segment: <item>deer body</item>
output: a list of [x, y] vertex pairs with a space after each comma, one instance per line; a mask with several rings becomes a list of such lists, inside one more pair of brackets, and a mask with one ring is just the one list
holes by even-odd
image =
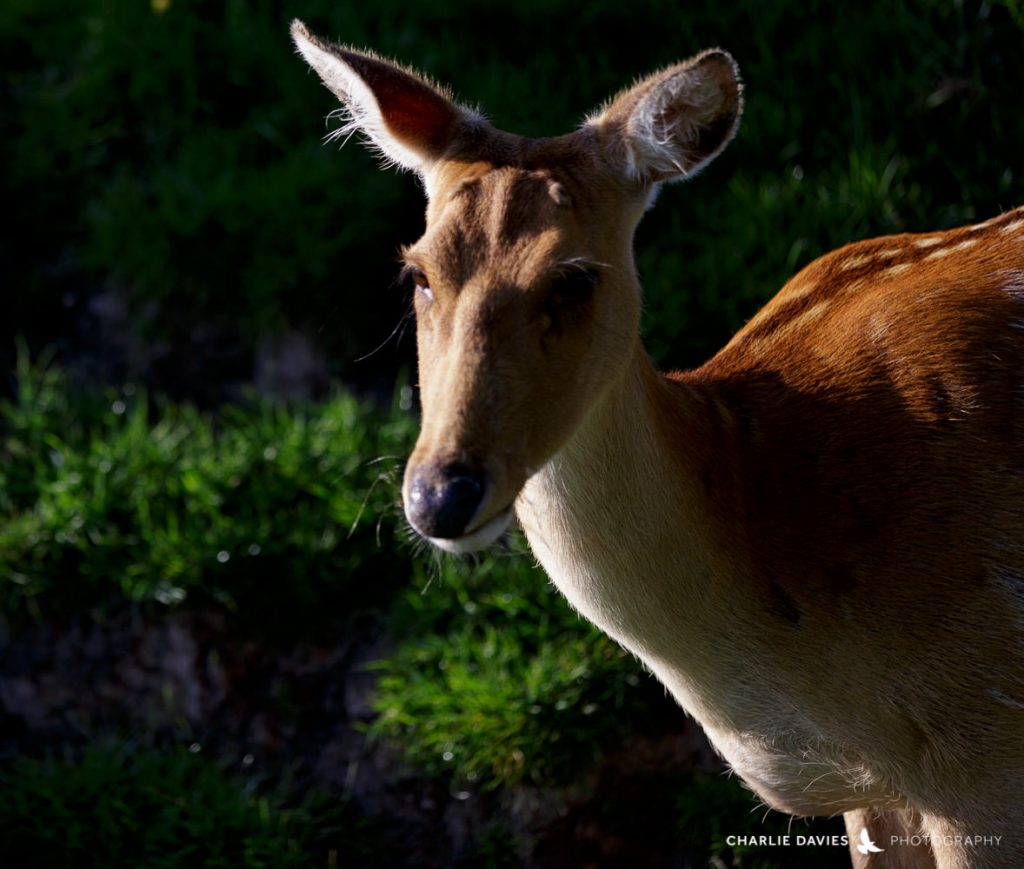
[[[1024, 221], [1023, 210], [987, 226], [938, 235], [899, 237], [850, 246], [808, 267], [712, 361], [697, 371], [663, 378], [651, 370], [640, 350], [631, 373], [594, 413], [555, 459], [526, 483], [516, 511], [539, 560], [574, 607], [641, 658], [701, 724], [730, 764], [774, 807], [797, 814], [833, 814], [858, 807], [920, 804], [946, 781], [1024, 768], [1024, 650], [1021, 646], [1023, 552], [1014, 531], [1024, 497], [1024, 406], [1019, 397], [1024, 341], [1017, 333], [1024, 244], [1011, 232]], [[940, 258], [947, 270], [912, 277], [901, 267], [970, 239], [1004, 247], [993, 252], [1005, 268], [983, 287], [971, 263]], [[786, 353], [758, 330], [789, 303], [803, 312], [825, 307], [798, 331], [785, 313], [774, 326]], [[873, 260], [895, 272], [853, 292]], [[956, 366], [946, 356], [948, 332], [965, 335]], [[840, 266], [881, 250], [883, 258], [863, 261], [859, 278]], [[941, 808], [962, 811], [966, 780]], [[864, 345], [887, 340], [896, 360]], [[881, 482], [869, 470], [883, 464], [892, 470]], [[817, 301], [803, 301], [813, 280]], [[923, 281], [933, 292], [920, 292], [910, 281]], [[957, 703], [957, 716], [936, 700]], [[985, 735], [1000, 732], [1001, 750]]]
[[[885, 238], [848, 246], [804, 268], [715, 358], [694, 372], [655, 373], [638, 338], [640, 291], [632, 256], [632, 233], [660, 183], [693, 174], [721, 151], [736, 130], [743, 100], [734, 61], [716, 49], [640, 81], [567, 137], [531, 140], [498, 131], [424, 79], [372, 55], [321, 42], [296, 23], [292, 32], [300, 51], [347, 107], [351, 121], [387, 159], [419, 173], [428, 194], [427, 233], [403, 255], [414, 283], [423, 424], [406, 472], [404, 501], [413, 528], [444, 549], [461, 553], [491, 543], [516, 514], [538, 559], [573, 606], [641, 659], [700, 723], [728, 762], [768, 805], [800, 816], [845, 813], [854, 861], [863, 866], [1024, 866], [1024, 383], [1024, 209], [957, 231]], [[853, 845], [861, 832], [933, 835], [932, 846], [861, 854]], [[979, 849], [974, 836], [1001, 836], [999, 849]]]

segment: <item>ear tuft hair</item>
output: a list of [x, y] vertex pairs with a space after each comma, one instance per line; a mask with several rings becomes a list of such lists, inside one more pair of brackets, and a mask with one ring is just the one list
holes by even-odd
[[587, 124], [605, 132], [609, 139], [611, 157], [627, 177], [642, 184], [651, 184], [692, 177], [720, 153], [736, 133], [742, 111], [743, 97], [738, 67], [730, 54], [720, 49], [709, 49], [689, 60], [649, 76], [613, 99]]
[[326, 136], [328, 141], [347, 140], [355, 131], [363, 134], [371, 148], [381, 156], [385, 163], [424, 174], [429, 166], [441, 156], [467, 123], [485, 123], [478, 116], [454, 103], [445, 90], [417, 73], [372, 53], [326, 42], [311, 34], [301, 21], [295, 20], [291, 26], [291, 34], [298, 52], [320, 76], [323, 82], [342, 102], [342, 108], [330, 114], [341, 118], [343, 125]]

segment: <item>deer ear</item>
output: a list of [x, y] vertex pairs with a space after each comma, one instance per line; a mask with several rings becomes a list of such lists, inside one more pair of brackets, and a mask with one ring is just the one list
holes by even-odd
[[721, 152], [735, 134], [742, 111], [743, 99], [738, 67], [731, 55], [720, 49], [710, 49], [686, 61], [649, 76], [616, 97], [586, 123], [606, 134], [611, 159], [621, 171], [633, 180], [648, 184], [691, 177]]
[[328, 88], [342, 101], [347, 121], [331, 138], [346, 137], [357, 131], [363, 133], [388, 164], [424, 174], [431, 164], [442, 156], [466, 119], [480, 120], [469, 111], [458, 106], [440, 89], [420, 76], [393, 63], [363, 52], [324, 42], [310, 33], [301, 21], [295, 20], [291, 26], [291, 34], [298, 51], [317, 73]]

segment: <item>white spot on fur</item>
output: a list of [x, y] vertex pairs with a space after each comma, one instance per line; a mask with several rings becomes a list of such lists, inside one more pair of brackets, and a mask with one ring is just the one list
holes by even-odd
[[899, 248], [888, 248], [880, 251], [875, 254], [875, 258], [882, 260], [890, 259], [900, 255], [904, 251]]
[[786, 321], [769, 334], [765, 336], [757, 343], [770, 344], [801, 328], [805, 327], [822, 317], [831, 306], [831, 300], [825, 299], [813, 305]]
[[871, 315], [868, 321], [866, 330], [867, 334], [871, 341], [877, 344], [882, 344], [885, 342], [890, 329], [890, 320], [888, 314], [884, 311], [878, 311]]
[[860, 254], [851, 257], [841, 264], [840, 269], [843, 270], [851, 270], [862, 266], [872, 261], [873, 257], [872, 255]]
[[887, 268], [882, 274], [882, 278], [892, 278], [902, 274], [912, 267], [912, 263], [900, 263]]
[[1011, 222], [1000, 228], [999, 232], [1008, 234], [1024, 226], [1024, 219], [1019, 219]]
[[935, 260], [949, 255], [955, 248], [950, 247], [948, 248], [942, 248], [934, 251], [925, 256], [923, 260], [928, 261]]
[[914, 245], [919, 248], [926, 248], [935, 246], [942, 243], [945, 239], [941, 236], [931, 236], [914, 241]]
[[980, 223], [973, 225], [968, 231], [975, 232], [987, 228], [1002, 219], [1004, 215], [997, 215]]
[[817, 282], [809, 280], [795, 286], [788, 287], [785, 297], [785, 301], [789, 302], [806, 296], [812, 293], [818, 286]]

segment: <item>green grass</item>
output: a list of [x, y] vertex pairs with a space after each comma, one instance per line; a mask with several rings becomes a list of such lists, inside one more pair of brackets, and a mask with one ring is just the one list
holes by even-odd
[[485, 790], [522, 783], [545, 785], [564, 784], [587, 773], [601, 753], [644, 725], [653, 709], [666, 709], [663, 691], [629, 654], [576, 615], [527, 555], [510, 556], [478, 564], [444, 562], [428, 585], [421, 568], [410, 589], [403, 593], [390, 614], [398, 645], [379, 668], [375, 706], [379, 714], [370, 732], [393, 740], [416, 767], [449, 780], [454, 786]]
[[375, 734], [393, 739], [420, 769], [487, 789], [510, 784], [564, 782], [591, 766], [598, 754], [642, 721], [664, 693], [629, 655], [574, 613], [523, 549], [475, 562], [418, 559], [401, 542], [403, 531], [397, 502], [397, 468], [410, 446], [414, 423], [399, 406], [385, 412], [342, 392], [322, 405], [286, 408], [258, 401], [209, 416], [187, 405], [148, 401], [143, 393], [77, 391], [58, 367], [32, 364], [22, 357], [15, 399], [0, 404], [0, 607], [11, 618], [62, 615], [134, 602], [157, 607], [227, 607], [259, 634], [311, 638], [355, 613], [386, 609], [398, 647], [380, 666]]
[[415, 421], [397, 406], [385, 412], [344, 392], [319, 405], [283, 407], [259, 400], [206, 416], [190, 406], [150, 400], [141, 390], [91, 392], [74, 388], [58, 368], [29, 364], [24, 356], [19, 366], [16, 397], [0, 403], [0, 607], [9, 614], [75, 612], [124, 600], [166, 605], [212, 602], [273, 627], [298, 629], [309, 637], [317, 622], [386, 604], [388, 593], [407, 576], [407, 556], [399, 542], [397, 471], [414, 435]]
[[[340, 798], [283, 781], [273, 783], [180, 746], [161, 750], [128, 741], [101, 743], [41, 759], [20, 758], [0, 767], [0, 860], [19, 869], [74, 867], [237, 867], [279, 869], [294, 867], [388, 867], [402, 864], [410, 843], [395, 840], [394, 831], [381, 819], [367, 818]], [[635, 835], [641, 829], [703, 865], [712, 856], [737, 869], [773, 869], [849, 865], [844, 848], [773, 848], [727, 844], [727, 835], [842, 835], [841, 821], [792, 821], [776, 813], [765, 814], [734, 779], [696, 774], [686, 779], [651, 778], [641, 793], [609, 794], [593, 818], [610, 837]], [[522, 845], [511, 831], [495, 822], [473, 846], [464, 848], [454, 865], [488, 867], [520, 865], [515, 851]]]
[[[574, 613], [519, 543], [478, 562], [418, 557], [398, 544], [395, 481], [364, 457], [405, 454], [414, 426], [401, 408], [383, 411], [342, 393], [321, 405], [285, 409], [257, 401], [212, 415], [141, 395], [75, 389], [58, 367], [30, 363], [22, 357], [15, 399], [0, 405], [0, 599], [7, 617], [65, 614], [137, 602], [156, 607], [228, 606], [253, 633], [306, 639], [367, 606], [386, 611], [395, 647], [374, 667], [378, 677], [371, 737], [390, 741], [419, 773], [445, 781], [450, 789], [480, 792], [525, 785], [555, 787], [588, 779], [603, 755], [682, 712], [671, 706], [660, 687], [634, 659]], [[72, 854], [96, 847], [90, 836], [100, 837], [112, 863], [118, 853], [131, 863], [145, 843], [157, 855], [169, 840], [189, 849], [210, 838], [202, 826], [211, 822], [257, 862], [264, 848], [305, 860], [287, 829], [291, 815], [251, 827], [249, 817], [265, 803], [240, 801], [230, 782], [186, 752], [163, 755], [101, 745], [72, 760], [24, 761], [5, 771], [3, 821], [20, 831], [14, 843], [28, 854], [32, 841], [53, 860], [38, 865], [73, 865]], [[672, 782], [664, 825], [682, 824], [678, 839], [716, 829], [715, 815], [700, 814], [712, 802], [686, 781]], [[203, 801], [222, 803], [232, 821], [206, 817]], [[196, 859], [218, 866], [217, 836]], [[750, 798], [730, 782], [734, 798], [751, 808]], [[480, 865], [496, 865], [480, 842]], [[504, 843], [507, 834], [496, 827], [491, 838]], [[699, 848], [723, 847], [711, 838]], [[17, 820], [46, 816], [52, 823]], [[116, 788], [106, 781], [120, 769]]]
[[39, 760], [21, 759], [0, 770], [0, 863], [19, 869], [77, 867], [210, 867], [261, 869], [342, 866], [387, 866], [387, 835], [337, 799], [315, 791], [299, 795], [280, 784], [272, 787], [181, 748], [159, 751], [127, 743], [91, 745], [81, 753]]
[[[840, 4], [811, 0], [715, 5], [650, 1], [641, 10], [618, 3], [536, 0], [490, 8], [466, 2], [339, 4], [330, 0], [124, 3], [113, 0], [10, 0], [0, 10], [0, 40], [8, 100], [0, 117], [0, 189], [18, 216], [0, 242], [7, 286], [3, 356], [9, 334], [26, 334], [33, 347], [69, 337], [95, 288], [114, 286], [132, 302], [131, 319], [155, 342], [190, 349], [196, 324], [213, 325], [245, 347], [290, 328], [316, 336], [340, 374], [387, 382], [402, 360], [389, 351], [358, 367], [352, 362], [386, 338], [408, 302], [393, 284], [395, 250], [422, 231], [422, 195], [412, 179], [381, 172], [354, 142], [341, 153], [318, 142], [333, 99], [295, 57], [287, 38], [287, 20], [300, 14], [315, 31], [400, 58], [451, 84], [467, 102], [481, 105], [499, 126], [530, 135], [558, 134], [634, 77], [716, 43], [735, 53], [747, 84], [746, 114], [738, 139], [699, 179], [665, 191], [637, 234], [638, 265], [645, 283], [645, 340], [659, 364], [690, 365], [705, 359], [795, 271], [813, 257], [850, 240], [890, 232], [948, 227], [1024, 202], [1020, 152], [1024, 136], [1024, 5], [1019, 0]], [[645, 722], [661, 691], [627, 655], [578, 619], [524, 556], [459, 565], [411, 563], [396, 505], [398, 472], [416, 425], [402, 409], [381, 410], [341, 392], [318, 405], [275, 406], [256, 398], [210, 415], [134, 388], [87, 391], [53, 367], [29, 365], [23, 354], [14, 395], [0, 405], [0, 612], [14, 621], [121, 605], [227, 607], [258, 636], [307, 636], [355, 613], [387, 609], [398, 644], [381, 666], [374, 735], [400, 744], [417, 767], [458, 787], [495, 789], [521, 783], [555, 785], [593, 769], [595, 758]], [[162, 777], [191, 793], [164, 760], [98, 749], [80, 761], [24, 762], [4, 773], [3, 820], [29, 855], [29, 837], [56, 849], [62, 837], [139, 855], [146, 823], [127, 811], [137, 803], [159, 812], [179, 841], [218, 831], [131, 788]], [[664, 798], [678, 816], [680, 840], [736, 866], [769, 866], [773, 857], [727, 849], [722, 818], [747, 819], [750, 803], [734, 783], [674, 783]], [[218, 771], [197, 793], [234, 812], [233, 841], [268, 847], [268, 864], [306, 846], [250, 819], [252, 807]], [[205, 783], [204, 773], [183, 755], [166, 762]], [[55, 811], [69, 831], [44, 826]], [[505, 833], [495, 828], [493, 850], [501, 854]], [[118, 833], [119, 811], [136, 827]]]

